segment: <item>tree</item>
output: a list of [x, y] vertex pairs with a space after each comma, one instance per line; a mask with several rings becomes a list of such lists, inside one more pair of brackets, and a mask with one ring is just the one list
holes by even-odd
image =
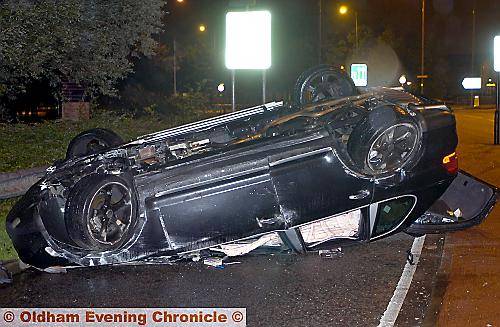
[[345, 64], [348, 62], [363, 56], [367, 53], [372, 46], [375, 40], [372, 30], [368, 26], [360, 25], [358, 32], [358, 39], [359, 48], [356, 53], [356, 35], [354, 30], [345, 35], [338, 31], [331, 32], [327, 37], [324, 47], [326, 62], [330, 64]]
[[44, 79], [52, 86], [57, 86], [64, 81], [76, 82], [86, 88], [88, 94], [113, 94], [116, 90], [115, 83], [132, 71], [133, 65], [131, 59], [141, 55], [153, 55], [156, 43], [151, 36], [161, 30], [162, 8], [165, 4], [166, 0], [110, 0], [106, 1], [88, 0], [4, 0], [0, 5], [0, 98], [12, 98], [22, 93], [31, 82]]

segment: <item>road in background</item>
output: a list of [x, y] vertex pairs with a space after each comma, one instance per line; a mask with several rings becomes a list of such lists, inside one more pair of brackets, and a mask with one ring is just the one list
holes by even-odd
[[493, 136], [494, 110], [478, 110], [469, 109], [465, 110], [455, 110], [457, 121], [457, 128], [459, 135], [459, 146], [457, 151], [459, 158], [459, 167], [478, 177], [483, 179], [488, 182], [500, 187], [500, 146], [493, 146]]

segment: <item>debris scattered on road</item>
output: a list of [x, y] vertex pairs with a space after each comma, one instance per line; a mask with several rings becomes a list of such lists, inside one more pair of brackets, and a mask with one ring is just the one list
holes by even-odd
[[27, 269], [29, 266], [25, 264], [21, 261], [16, 259], [11, 259], [13, 260], [0, 261], [0, 284], [12, 283], [12, 278], [13, 276], [18, 274]]
[[4, 266], [0, 265], [0, 284], [7, 284], [12, 283], [12, 278], [10, 274], [6, 268]]
[[204, 264], [209, 266], [218, 267], [224, 267], [223, 258], [215, 257], [211, 257], [209, 258], [205, 258], [203, 261]]
[[413, 265], [415, 264], [414, 261], [414, 256], [412, 252], [410, 251], [412, 250], [407, 250], [407, 261], [409, 265]]
[[224, 260], [228, 259], [228, 256], [224, 257], [213, 257], [205, 258], [202, 262], [206, 265], [211, 266], [217, 269], [224, 269], [226, 266], [238, 264], [242, 263], [238, 261], [228, 262], [224, 262]]
[[330, 259], [338, 257], [341, 257], [343, 253], [341, 247], [339, 247], [335, 249], [325, 250], [321, 250], [320, 249], [319, 254], [321, 258]]
[[55, 274], [67, 273], [67, 267], [57, 266], [53, 266], [51, 267], [50, 267], [43, 269], [43, 271], [48, 273]]
[[425, 247], [427, 250], [435, 250], [437, 249], [437, 245], [436, 245], [432, 244], [434, 245], [429, 245]]

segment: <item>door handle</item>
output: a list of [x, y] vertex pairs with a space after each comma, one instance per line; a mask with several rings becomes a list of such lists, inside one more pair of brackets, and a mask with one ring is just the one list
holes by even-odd
[[349, 199], [352, 200], [358, 200], [367, 198], [370, 194], [371, 194], [369, 190], [360, 190], [357, 194], [349, 195]]

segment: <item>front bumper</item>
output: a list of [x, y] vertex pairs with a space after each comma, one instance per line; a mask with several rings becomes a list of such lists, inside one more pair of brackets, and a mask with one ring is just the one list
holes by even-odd
[[64, 258], [50, 255], [46, 250], [50, 248], [49, 244], [43, 234], [44, 227], [39, 214], [38, 209], [40, 201], [40, 188], [38, 183], [29, 189], [27, 193], [16, 203], [9, 213], [6, 220], [6, 229], [8, 234], [11, 239], [20, 259], [25, 263], [42, 269], [52, 266], [59, 266], [66, 265], [70, 262]]

